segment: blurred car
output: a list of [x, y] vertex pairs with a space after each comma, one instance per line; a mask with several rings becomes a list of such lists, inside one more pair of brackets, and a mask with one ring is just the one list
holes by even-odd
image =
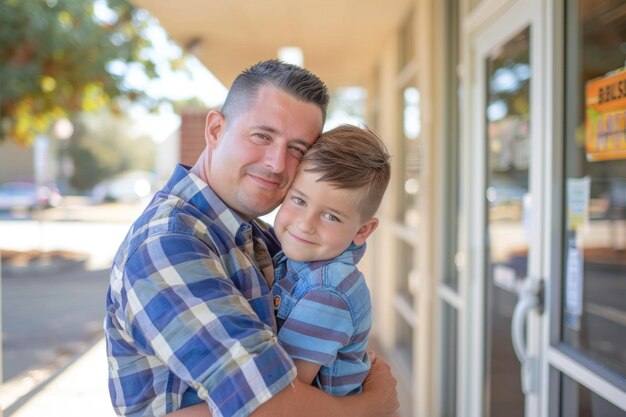
[[0, 210], [10, 210], [20, 208], [32, 209], [38, 207], [46, 208], [59, 206], [61, 202], [62, 197], [58, 189], [54, 184], [44, 185], [39, 185], [29, 182], [9, 182], [0, 185]]
[[150, 196], [155, 192], [157, 182], [155, 174], [147, 171], [129, 171], [117, 175], [109, 179], [102, 181], [93, 188], [91, 194], [91, 202], [98, 204], [105, 202], [135, 202]]

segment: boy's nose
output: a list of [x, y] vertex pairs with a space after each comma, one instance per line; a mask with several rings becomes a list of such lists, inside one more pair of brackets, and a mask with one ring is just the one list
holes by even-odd
[[315, 223], [314, 216], [310, 214], [304, 214], [299, 218], [298, 225], [300, 230], [304, 233], [313, 233], [315, 229]]

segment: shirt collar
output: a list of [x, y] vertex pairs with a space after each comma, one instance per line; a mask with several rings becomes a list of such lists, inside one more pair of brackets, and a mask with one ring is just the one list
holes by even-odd
[[182, 164], [177, 164], [173, 173], [163, 190], [167, 194], [175, 195], [189, 204], [193, 206], [214, 222], [218, 223], [234, 236], [236, 237], [241, 233], [245, 233], [247, 237], [251, 235], [251, 225], [242, 219], [223, 202], [215, 193], [208, 184], [190, 171], [190, 167]]
[[335, 258], [327, 260], [303, 262], [292, 260], [286, 257], [283, 251], [278, 252], [274, 257], [274, 264], [277, 266], [288, 262], [294, 270], [299, 270], [303, 267], [308, 265], [312, 269], [319, 267], [332, 262], [343, 262], [341, 261], [352, 263], [356, 265], [364, 255], [366, 247], [366, 243], [358, 245], [351, 243], [347, 249]]

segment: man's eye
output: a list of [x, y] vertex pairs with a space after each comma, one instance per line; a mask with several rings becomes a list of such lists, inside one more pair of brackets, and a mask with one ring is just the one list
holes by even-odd
[[254, 133], [253, 136], [263, 141], [269, 141], [270, 139], [271, 138], [267, 135], [262, 133]]
[[303, 206], [305, 205], [305, 201], [302, 199], [298, 197], [292, 197], [291, 199], [295, 205], [299, 206]]
[[294, 146], [289, 148], [292, 155], [299, 159], [301, 159], [304, 155], [306, 151], [307, 150], [297, 146]]

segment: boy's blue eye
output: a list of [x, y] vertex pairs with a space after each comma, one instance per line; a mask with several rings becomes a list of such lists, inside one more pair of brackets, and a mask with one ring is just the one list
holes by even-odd
[[336, 216], [330, 213], [325, 213], [324, 216], [327, 220], [334, 222], [340, 222], [340, 219]]
[[305, 204], [304, 200], [298, 197], [293, 197], [291, 198], [294, 203], [295, 204], [299, 206], [304, 206]]

